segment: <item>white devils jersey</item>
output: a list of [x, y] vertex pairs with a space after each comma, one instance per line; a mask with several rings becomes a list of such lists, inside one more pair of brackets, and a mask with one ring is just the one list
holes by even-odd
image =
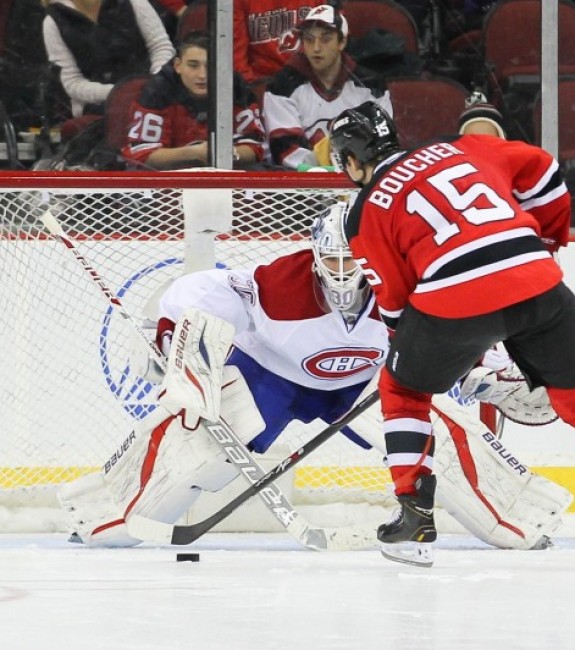
[[231, 270], [217, 269], [189, 274], [175, 280], [161, 298], [159, 306], [158, 340], [167, 331], [172, 330], [183, 309], [194, 306], [234, 324], [236, 331], [234, 344], [267, 370], [299, 385], [321, 390], [335, 390], [370, 380], [384, 360], [388, 347], [387, 329], [377, 316], [373, 296], [353, 326], [348, 326], [341, 314], [321, 304], [323, 295], [312, 270], [313, 257], [310, 249], [279, 258], [270, 264], [259, 266], [252, 270]]

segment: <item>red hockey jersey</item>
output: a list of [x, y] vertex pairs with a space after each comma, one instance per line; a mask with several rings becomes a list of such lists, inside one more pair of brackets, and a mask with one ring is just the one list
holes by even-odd
[[[187, 90], [174, 70], [172, 62], [168, 62], [144, 87], [138, 100], [132, 105], [133, 117], [122, 153], [126, 158], [145, 162], [152, 152], [160, 148], [174, 148], [208, 140], [208, 107], [209, 103], [207, 98], [194, 98]], [[258, 161], [263, 158], [265, 134], [255, 96], [247, 87], [240, 75], [235, 74], [233, 89], [234, 94], [233, 115], [233, 145], [247, 145], [253, 150]]]
[[299, 47], [299, 38], [292, 30], [309, 12], [313, 7], [324, 4], [324, 0], [234, 0], [233, 30], [234, 44], [234, 70], [240, 73], [250, 83], [275, 74]]
[[393, 328], [408, 302], [421, 311], [438, 317], [462, 318], [491, 312], [540, 294], [559, 283], [563, 274], [549, 251], [555, 251], [569, 242], [570, 198], [556, 161], [542, 149], [516, 141], [507, 141], [490, 136], [463, 136], [434, 143], [392, 156], [378, 166], [369, 185], [363, 188], [347, 220], [346, 233], [355, 258], [362, 266], [375, 292], [382, 317]]

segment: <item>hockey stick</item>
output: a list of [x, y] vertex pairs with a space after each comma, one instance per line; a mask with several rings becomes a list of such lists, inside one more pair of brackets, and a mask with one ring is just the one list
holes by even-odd
[[[293, 507], [276, 483], [272, 480], [258, 492], [267, 509], [273, 514], [283, 527], [306, 547], [317, 550], [341, 551], [372, 547], [377, 543], [374, 528], [346, 527], [335, 528], [315, 527]], [[216, 423], [205, 422], [205, 427], [233, 464], [238, 467], [247, 481], [253, 485], [266, 476], [263, 469], [231, 428], [223, 419]], [[144, 520], [151, 523], [152, 527], [158, 522], [133, 514], [130, 520], [138, 517], [142, 526]], [[151, 541], [156, 541], [147, 537]]]
[[289, 456], [218, 511], [204, 520], [195, 524], [187, 525], [172, 525], [159, 522], [136, 515], [132, 515], [126, 523], [130, 534], [137, 538], [162, 543], [167, 543], [177, 545], [186, 545], [192, 543], [211, 529], [254, 495], [259, 494], [277, 478], [293, 467], [354, 419], [378, 401], [379, 397], [378, 391], [374, 391], [357, 404], [340, 419], [327, 427], [321, 432]]
[[139, 324], [123, 306], [118, 297], [109, 288], [88, 261], [77, 249], [74, 244], [67, 236], [57, 218], [48, 209], [40, 218], [47, 230], [58, 240], [67, 247], [80, 263], [92, 280], [99, 288], [108, 301], [118, 312], [133, 328], [150, 349], [161, 369], [165, 372], [167, 365], [165, 357], [154, 341], [149, 339]]
[[[375, 542], [374, 531], [370, 529], [350, 528], [314, 528], [301, 514], [296, 511], [272, 478], [257, 491], [266, 507], [276, 518], [284, 528], [304, 545], [317, 550], [347, 550], [372, 546]], [[123, 306], [120, 300], [104, 282], [100, 276], [67, 236], [57, 218], [48, 209], [41, 218], [47, 230], [70, 250], [108, 301], [147, 344], [156, 362], [165, 373], [167, 364], [166, 358], [156, 344], [148, 338], [139, 324]], [[206, 424], [206, 429], [212, 438], [223, 450], [231, 461], [241, 472], [244, 477], [253, 485], [265, 476], [264, 471], [226, 422], [220, 421]], [[153, 528], [153, 524], [171, 527], [133, 514], [128, 520], [137, 517]], [[149, 535], [134, 535], [141, 539], [148, 539]], [[129, 520], [127, 524], [130, 531]]]

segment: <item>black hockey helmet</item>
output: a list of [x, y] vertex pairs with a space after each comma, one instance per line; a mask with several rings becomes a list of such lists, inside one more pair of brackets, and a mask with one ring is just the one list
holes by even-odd
[[346, 157], [351, 154], [361, 163], [366, 163], [376, 159], [385, 154], [399, 150], [400, 146], [398, 140], [397, 129], [391, 117], [380, 105], [373, 101], [368, 101], [354, 108], [343, 111], [332, 123], [330, 131], [330, 144], [334, 162], [339, 169], [344, 170]]

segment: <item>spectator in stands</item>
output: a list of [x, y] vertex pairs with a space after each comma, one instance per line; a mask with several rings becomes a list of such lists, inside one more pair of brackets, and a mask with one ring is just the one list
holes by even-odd
[[40, 0], [0, 0], [0, 98], [12, 120], [16, 131], [24, 131], [30, 128], [39, 128], [46, 119], [58, 111], [60, 95], [48, 97], [48, 87], [52, 79], [49, 73], [47, 56], [44, 47], [42, 35], [42, 26], [45, 16], [45, 8]]
[[[234, 70], [240, 73], [249, 84], [265, 83], [283, 66], [294, 52], [299, 43], [298, 39], [293, 37], [292, 30], [305, 15], [314, 7], [326, 0], [233, 0]], [[203, 0], [155, 0], [158, 8], [177, 18], [181, 18], [187, 8]], [[333, 4], [339, 4], [339, 0], [333, 0]]]
[[264, 94], [263, 107], [264, 121], [268, 136], [271, 157], [274, 163], [292, 169], [305, 165], [329, 164], [328, 160], [323, 159], [323, 152], [330, 148], [324, 146], [331, 122], [341, 111], [358, 105], [367, 100], [374, 100], [391, 115], [393, 111], [384, 78], [378, 73], [360, 66], [344, 51], [348, 40], [348, 24], [343, 14], [330, 5], [320, 5], [307, 14], [306, 18], [298, 24], [298, 32], [303, 43], [301, 52], [296, 53], [273, 79]]
[[[144, 88], [134, 108], [134, 117], [123, 152], [126, 157], [159, 169], [181, 168], [208, 165], [208, 58], [209, 38], [205, 32], [190, 32], [177, 47], [177, 55], [172, 62], [167, 63], [158, 74], [154, 76]], [[247, 88], [240, 75], [235, 73], [234, 80], [234, 160], [242, 167], [262, 160], [265, 135], [259, 116], [259, 110], [254, 95]]]
[[114, 84], [124, 77], [134, 74], [155, 73], [174, 55], [174, 49], [158, 15], [147, 0], [44, 0], [47, 14], [43, 27], [44, 41], [49, 60], [60, 68], [61, 82], [71, 101], [72, 115], [101, 114], [106, 99]]
[[488, 103], [486, 97], [480, 92], [475, 92], [465, 101], [465, 109], [461, 114], [459, 118], [458, 129], [459, 133], [463, 135], [475, 134], [490, 135], [506, 139], [503, 116], [492, 104]]
[[267, 82], [272, 75], [278, 72], [299, 47], [299, 40], [293, 30], [309, 12], [313, 8], [326, 0], [234, 0], [233, 30], [234, 46], [234, 69], [242, 75], [248, 83]]
[[447, 18], [459, 23], [459, 29], [463, 32], [481, 28], [485, 17], [492, 7], [496, 4], [498, 0], [452, 0], [446, 3], [448, 11], [452, 14], [448, 14]]

